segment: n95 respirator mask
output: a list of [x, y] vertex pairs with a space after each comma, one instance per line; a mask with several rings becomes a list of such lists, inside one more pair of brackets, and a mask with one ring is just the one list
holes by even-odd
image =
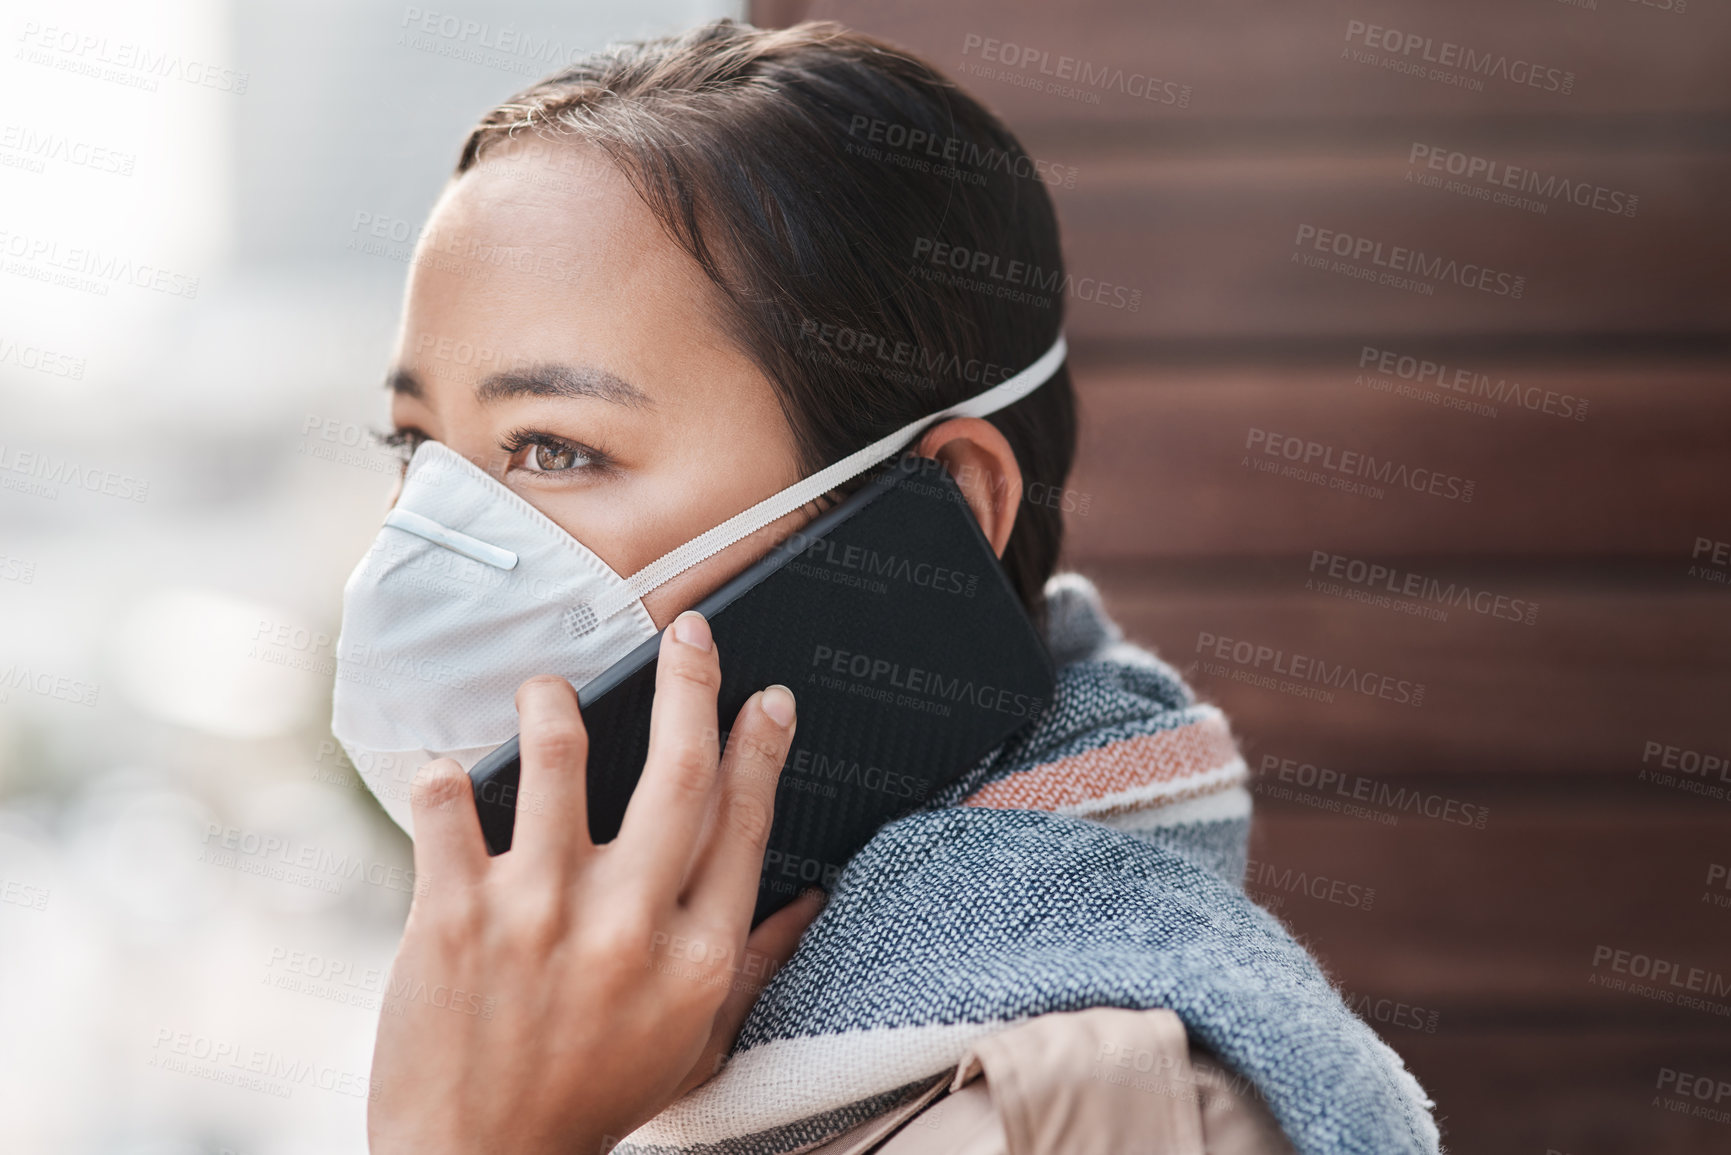
[[1054, 375], [1067, 354], [1062, 336], [1036, 362], [993, 388], [905, 427], [771, 496], [659, 558], [628, 578], [617, 573], [588, 548], [507, 486], [440, 442], [422, 442], [409, 462], [399, 498], [386, 515], [378, 536], [345, 584], [333, 706], [333, 732], [366, 784], [401, 828], [412, 833], [409, 791], [416, 771], [427, 762], [449, 756], [467, 769], [518, 732], [514, 695], [523, 682], [536, 675], [557, 674], [579, 689], [659, 632], [641, 599], [672, 578], [896, 454], [933, 423], [954, 416], [984, 417], [1026, 396]]

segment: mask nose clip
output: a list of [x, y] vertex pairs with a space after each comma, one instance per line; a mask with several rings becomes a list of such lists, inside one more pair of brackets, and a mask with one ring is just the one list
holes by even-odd
[[384, 525], [421, 538], [474, 561], [506, 571], [514, 569], [519, 561], [518, 555], [514, 552], [452, 529], [422, 514], [397, 506], [388, 511], [384, 519]]

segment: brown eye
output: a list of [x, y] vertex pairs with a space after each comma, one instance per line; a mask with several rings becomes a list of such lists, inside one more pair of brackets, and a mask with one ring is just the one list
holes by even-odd
[[546, 472], [564, 471], [571, 468], [582, 460], [582, 455], [572, 446], [541, 443], [533, 447], [532, 455], [535, 469]]
[[604, 453], [579, 443], [538, 431], [518, 430], [501, 441], [501, 449], [509, 455], [514, 468], [531, 473], [568, 473], [578, 476], [590, 474], [599, 475], [607, 471], [609, 461]]

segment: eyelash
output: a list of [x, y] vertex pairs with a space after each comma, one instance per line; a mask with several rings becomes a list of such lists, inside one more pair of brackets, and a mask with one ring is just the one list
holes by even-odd
[[379, 444], [394, 451], [401, 460], [405, 470], [417, 447], [428, 438], [421, 430], [411, 427], [405, 427], [388, 432], [374, 430], [374, 436]]
[[573, 474], [604, 475], [612, 471], [614, 463], [605, 453], [582, 443], [534, 430], [520, 429], [510, 433], [501, 445], [514, 461], [519, 453], [539, 447], [558, 452], [570, 452], [583, 459], [582, 463], [558, 470], [528, 469], [528, 472], [547, 474]]
[[[603, 452], [574, 441], [533, 430], [520, 429], [511, 432], [501, 446], [512, 459], [529, 448], [542, 447], [557, 451], [569, 451], [584, 459], [584, 463], [561, 470], [532, 469], [527, 471], [547, 474], [568, 473], [606, 474], [613, 469], [613, 461]], [[405, 470], [416, 449], [430, 437], [415, 427], [405, 427], [388, 432], [373, 431], [378, 443], [396, 452]]]

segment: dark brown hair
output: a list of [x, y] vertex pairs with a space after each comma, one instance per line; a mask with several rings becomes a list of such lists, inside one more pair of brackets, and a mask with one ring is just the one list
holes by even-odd
[[[808, 474], [918, 418], [982, 391], [1037, 359], [1061, 331], [1065, 279], [1055, 216], [1041, 178], [1016, 139], [996, 117], [925, 63], [885, 43], [827, 22], [761, 30], [722, 19], [678, 36], [612, 47], [548, 77], [487, 113], [466, 140], [456, 172], [460, 176], [502, 143], [528, 132], [596, 144], [621, 169], [673, 238], [695, 258], [722, 293], [725, 326], [773, 383]], [[1026, 489], [998, 499], [1022, 502], [1002, 562], [1035, 620], [1043, 618], [1042, 586], [1056, 566], [1064, 527], [1057, 501], [1075, 456], [1075, 401], [1067, 367], [1042, 387], [989, 418], [1013, 447]]]

